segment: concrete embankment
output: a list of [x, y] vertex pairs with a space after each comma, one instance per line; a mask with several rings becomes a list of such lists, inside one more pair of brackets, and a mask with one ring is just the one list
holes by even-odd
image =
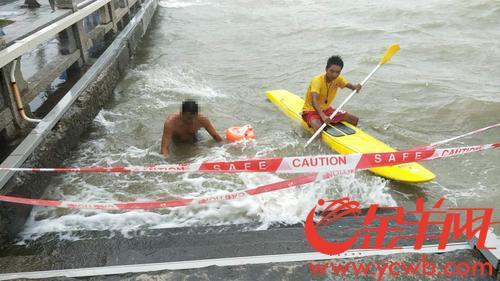
[[[99, 57], [59, 103], [31, 132], [3, 163], [6, 167], [13, 167], [20, 162], [25, 167], [51, 167], [60, 166], [63, 160], [67, 158], [72, 149], [78, 144], [80, 137], [87, 129], [103, 105], [112, 97], [113, 91], [120, 78], [125, 72], [130, 59], [140, 40], [147, 30], [158, 4], [157, 0], [149, 0], [142, 3], [141, 8], [117, 36], [103, 54]], [[0, 192], [5, 195], [33, 198], [38, 198], [42, 195], [50, 177], [46, 174], [28, 173], [16, 174], [1, 172], [1, 181], [5, 182]], [[31, 206], [0, 202], [0, 247], [9, 243], [22, 228], [31, 210]]]

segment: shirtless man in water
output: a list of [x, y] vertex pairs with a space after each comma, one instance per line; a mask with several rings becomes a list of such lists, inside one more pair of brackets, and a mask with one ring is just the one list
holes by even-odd
[[217, 132], [207, 117], [198, 113], [198, 104], [192, 100], [187, 100], [182, 103], [181, 112], [171, 114], [164, 123], [164, 127], [161, 145], [161, 153], [166, 158], [169, 153], [169, 147], [172, 140], [173, 139], [180, 142], [187, 143], [192, 143], [196, 141], [196, 133], [201, 127], [205, 128], [212, 137], [212, 138], [218, 142], [222, 141], [221, 137]]

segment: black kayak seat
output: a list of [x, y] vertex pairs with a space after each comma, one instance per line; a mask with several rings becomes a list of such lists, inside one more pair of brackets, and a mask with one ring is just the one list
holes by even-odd
[[325, 127], [324, 130], [325, 131], [329, 134], [334, 137], [341, 137], [341, 136], [354, 134], [355, 132], [354, 130], [339, 122], [340, 123], [332, 124], [334, 125], [331, 124]]

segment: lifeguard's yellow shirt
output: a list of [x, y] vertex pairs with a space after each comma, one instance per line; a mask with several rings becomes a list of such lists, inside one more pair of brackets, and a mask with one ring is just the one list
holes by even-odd
[[314, 77], [311, 81], [307, 90], [305, 97], [305, 102], [303, 107], [303, 111], [313, 111], [315, 110], [312, 103], [312, 92], [315, 92], [319, 94], [318, 101], [322, 110], [324, 110], [328, 108], [335, 97], [338, 88], [343, 88], [349, 83], [341, 74], [333, 81], [328, 86], [325, 78], [326, 73], [323, 73]]

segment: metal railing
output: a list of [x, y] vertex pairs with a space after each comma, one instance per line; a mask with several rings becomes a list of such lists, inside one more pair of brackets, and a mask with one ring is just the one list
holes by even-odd
[[91, 3], [58, 21], [20, 40], [15, 41], [15, 43], [0, 51], [0, 69], [24, 54], [33, 50], [40, 44], [45, 42], [57, 35], [60, 32], [68, 28], [74, 24], [82, 20], [89, 15], [98, 10], [111, 1], [112, 0], [96, 0], [95, 2]]
[[[152, 15], [158, 4], [158, 0], [149, 0], [142, 4], [142, 7], [134, 16], [123, 30], [119, 33], [111, 44], [106, 50], [95, 62], [91, 67], [69, 91], [65, 95], [59, 102], [41, 121], [5, 160], [1, 165], [5, 167], [20, 167], [42, 141], [51, 130], [59, 121], [76, 100], [95, 79], [103, 72], [105, 68], [112, 64], [117, 58], [121, 49], [128, 46], [127, 42], [135, 29], [142, 28], [142, 35], [146, 31], [145, 29], [151, 20]], [[87, 6], [88, 9], [77, 17], [81, 20], [84, 16], [89, 14], [111, 0], [99, 0], [94, 3]], [[0, 191], [14, 174], [13, 172], [0, 172]], [[50, 38], [50, 36], [46, 37], [43, 35], [38, 35], [37, 40], [41, 40], [41, 38]], [[25, 44], [22, 50], [30, 50], [27, 47], [33, 44]], [[65, 24], [70, 24], [75, 18], [70, 21], [65, 21]], [[56, 25], [60, 27], [66, 25]], [[54, 25], [53, 30], [57, 30]], [[26, 41], [26, 38], [21, 41]], [[13, 54], [10, 58], [14, 57]]]

